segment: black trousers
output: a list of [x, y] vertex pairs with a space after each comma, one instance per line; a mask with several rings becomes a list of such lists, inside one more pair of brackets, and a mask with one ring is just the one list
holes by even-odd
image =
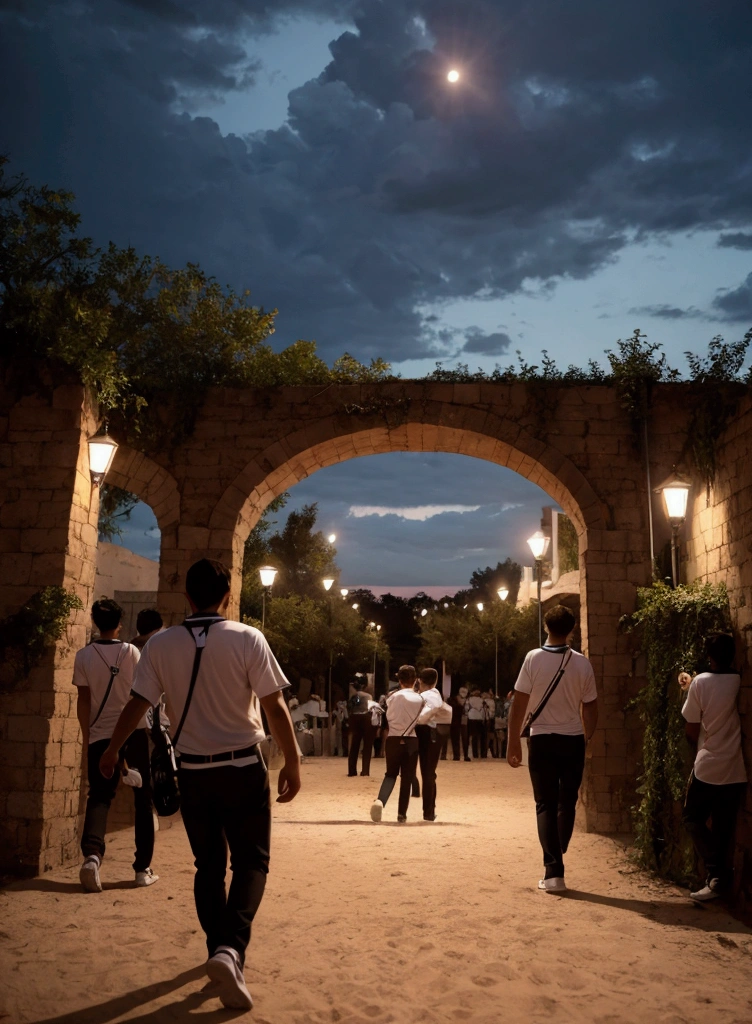
[[[243, 963], [251, 934], [251, 925], [264, 894], [270, 854], [271, 810], [268, 776], [265, 765], [260, 759], [256, 764], [195, 769], [181, 768], [179, 774], [182, 816], [195, 861], [194, 896], [199, 921], [205, 934], [210, 958], [222, 944], [237, 950]], [[232, 879], [228, 894], [225, 889], [228, 846]]]
[[571, 736], [556, 734], [544, 734], [531, 737], [529, 741], [529, 769], [535, 799], [539, 840], [543, 851], [545, 878], [564, 877], [563, 857], [567, 850], [574, 828], [576, 804], [584, 770], [585, 754], [585, 739], [583, 735]]
[[376, 730], [371, 721], [371, 712], [350, 715], [349, 720], [350, 735], [349, 740], [348, 775], [357, 775], [357, 761], [361, 743], [363, 744], [362, 775], [369, 775], [373, 744]]
[[[480, 719], [468, 719], [468, 736], [474, 759], [479, 759], [481, 755], [481, 748], [483, 744], [484, 733], [483, 726], [483, 721]], [[484, 751], [483, 756], [486, 756], [487, 751]]]
[[732, 881], [733, 872], [731, 856], [737, 814], [747, 783], [716, 785], [706, 783], [696, 778], [693, 772], [690, 778], [683, 813], [683, 822], [691, 838], [697, 854], [704, 861], [707, 883], [712, 879], [718, 879], [721, 888], [728, 888]]
[[378, 798], [385, 806], [394, 788], [398, 775], [401, 777], [398, 804], [398, 815], [406, 816], [417, 766], [419, 753], [419, 742], [416, 736], [407, 738], [389, 736], [386, 742], [386, 773], [379, 792]]
[[442, 746], [441, 738], [437, 733], [437, 729], [424, 725], [415, 727], [419, 746], [419, 761], [422, 784], [423, 816], [425, 820], [433, 820], [435, 816], [436, 792], [436, 770]]
[[[84, 856], [95, 854], [102, 860], [106, 849], [105, 837], [109, 810], [120, 780], [120, 774], [116, 767], [111, 779], [106, 779], [99, 770], [99, 760], [109, 744], [109, 739], [103, 739], [90, 744], [87, 751], [87, 760], [89, 787], [81, 844], [81, 849]], [[148, 743], [145, 730], [137, 730], [120, 752], [121, 757], [126, 756], [129, 766], [141, 771], [144, 789], [133, 789], [136, 810], [135, 821], [135, 858], [133, 866], [135, 871], [141, 871], [150, 866], [154, 847], [154, 829], [148, 759]], [[135, 753], [126, 755], [127, 750]], [[146, 763], [142, 770], [144, 758]]]

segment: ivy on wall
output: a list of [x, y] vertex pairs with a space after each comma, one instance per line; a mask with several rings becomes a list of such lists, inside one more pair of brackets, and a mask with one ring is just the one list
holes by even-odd
[[37, 592], [16, 612], [0, 621], [0, 691], [13, 689], [40, 662], [47, 650], [59, 641], [66, 629], [72, 611], [84, 609], [81, 600], [73, 593], [60, 586], [48, 586]]
[[688, 883], [694, 877], [694, 858], [691, 844], [681, 825], [681, 810], [692, 761], [681, 712], [684, 696], [676, 681], [680, 670], [693, 675], [704, 668], [704, 639], [712, 632], [730, 630], [729, 604], [725, 585], [696, 582], [673, 589], [659, 581], [648, 588], [638, 588], [637, 611], [621, 620], [621, 628], [635, 637], [637, 649], [633, 652], [646, 658], [646, 683], [629, 706], [637, 711], [644, 724], [642, 771], [638, 779], [639, 802], [634, 809], [635, 835], [635, 859], [639, 866], [681, 883]]

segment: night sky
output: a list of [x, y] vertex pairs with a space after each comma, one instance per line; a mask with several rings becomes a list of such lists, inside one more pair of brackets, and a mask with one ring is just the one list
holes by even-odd
[[[752, 323], [752, 4], [747, 0], [383, 0], [80, 0], [55, 3], [0, 0], [0, 150], [11, 157], [11, 170], [76, 193], [85, 231], [102, 245], [111, 239], [180, 266], [190, 259], [279, 314], [274, 345], [312, 338], [329, 361], [346, 349], [363, 360], [381, 355], [403, 376], [423, 376], [439, 360], [492, 368], [513, 362], [517, 348], [530, 363], [546, 348], [561, 365], [586, 363], [640, 326], [683, 369], [685, 350], [701, 351], [716, 333], [736, 341]], [[348, 581], [364, 584], [464, 584], [473, 569], [510, 556], [521, 558], [547, 496], [517, 476], [488, 464], [449, 455], [396, 454], [352, 461], [316, 474], [293, 490], [290, 505], [319, 500], [322, 526], [340, 534], [339, 559]], [[154, 555], [150, 526], [141, 512], [127, 543]], [[455, 86], [445, 79], [450, 67], [461, 71]]]

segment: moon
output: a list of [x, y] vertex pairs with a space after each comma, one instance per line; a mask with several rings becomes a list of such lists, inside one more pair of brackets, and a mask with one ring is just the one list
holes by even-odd
[[451, 83], [455, 83], [459, 81], [460, 75], [459, 70], [453, 69], [448, 72], [447, 76], [447, 80]]

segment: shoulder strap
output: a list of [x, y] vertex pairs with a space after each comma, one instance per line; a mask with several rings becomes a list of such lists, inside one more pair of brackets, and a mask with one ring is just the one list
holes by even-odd
[[535, 722], [542, 712], [563, 676], [572, 654], [571, 648], [564, 653], [559, 667], [557, 671], [535, 711], [529, 715], [525, 724], [525, 729], [529, 730], [530, 726]]
[[119, 673], [120, 669], [120, 659], [126, 647], [121, 641], [121, 647], [115, 662], [112, 666], [109, 664], [99, 650], [94, 646], [98, 654], [108, 667], [110, 671], [109, 681], [103, 698], [96, 714], [93, 720], [90, 724], [90, 729], [97, 722], [109, 698], [115, 678]]
[[[189, 709], [198, 676], [202, 654], [204, 650], [209, 629], [214, 621], [222, 621], [215, 619], [207, 620], [198, 619], [191, 621], [186, 620], [182, 623], [195, 643], [196, 647], [191, 677], [187, 696], [182, 715], [172, 740], [173, 746], [176, 747]], [[197, 637], [192, 627], [198, 625], [203, 626]]]
[[426, 704], [425, 698], [421, 697], [423, 696], [419, 694], [421, 701], [421, 707], [413, 720], [407, 728], [401, 735], [402, 738], [406, 737], [407, 733], [414, 727], [417, 722], [419, 717], [423, 710], [423, 708]]

